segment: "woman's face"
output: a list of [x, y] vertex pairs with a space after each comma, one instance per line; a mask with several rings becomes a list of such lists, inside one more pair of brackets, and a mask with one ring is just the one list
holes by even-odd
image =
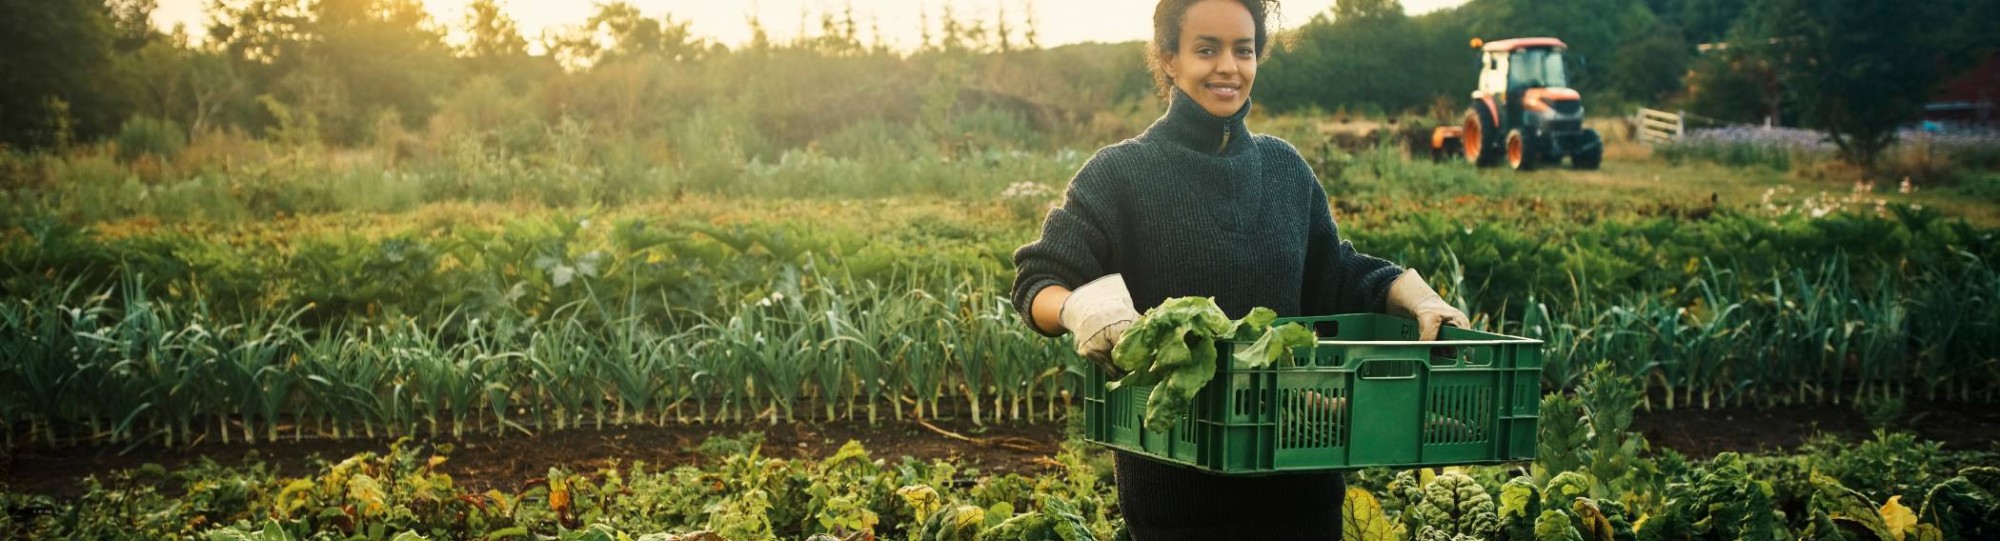
[[1191, 97], [1211, 115], [1225, 117], [1233, 115], [1243, 107], [1250, 94], [1258, 62], [1255, 38], [1255, 24], [1249, 10], [1238, 0], [1205, 0], [1192, 5], [1185, 14], [1179, 48], [1166, 62], [1164, 69], [1176, 87]]

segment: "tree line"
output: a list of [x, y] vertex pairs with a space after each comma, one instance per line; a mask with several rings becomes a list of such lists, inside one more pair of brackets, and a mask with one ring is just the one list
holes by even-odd
[[[0, 0], [0, 111], [0, 145], [25, 150], [56, 148], [117, 136], [159, 146], [221, 130], [295, 144], [388, 145], [410, 133], [464, 132], [532, 148], [539, 132], [569, 120], [599, 133], [652, 140], [701, 118], [743, 127], [748, 154], [811, 145], [857, 130], [916, 133], [912, 145], [984, 136], [1013, 146], [1099, 144], [1133, 126], [1102, 122], [1104, 116], [1156, 105], [1137, 43], [1041, 46], [1028, 0], [1006, 4], [994, 21], [962, 17], [946, 2], [924, 7], [922, 43], [904, 51], [885, 46], [877, 21], [850, 8], [802, 14], [812, 24], [797, 38], [773, 41], [758, 20], [748, 43], [725, 45], [691, 32], [688, 21], [618, 2], [599, 4], [588, 20], [538, 36], [524, 36], [499, 0], [474, 0], [461, 21], [436, 21], [417, 0], [213, 0], [204, 28], [162, 30], [149, 22], [157, 0]], [[1600, 111], [1621, 111], [1629, 104], [1671, 104], [1717, 118], [1754, 122], [1766, 117], [1831, 131], [1847, 156], [1865, 163], [1921, 112], [1924, 99], [1948, 78], [1993, 53], [1997, 40], [1979, 22], [2000, 19], [2000, 0], [1943, 0], [1908, 4], [1869, 0], [1479, 0], [1412, 17], [1397, 0], [1339, 0], [1332, 9], [1287, 22], [1259, 86], [1259, 102], [1274, 112], [1348, 111], [1456, 117], [1477, 75], [1470, 39], [1551, 35], [1571, 45], [1572, 81]]]

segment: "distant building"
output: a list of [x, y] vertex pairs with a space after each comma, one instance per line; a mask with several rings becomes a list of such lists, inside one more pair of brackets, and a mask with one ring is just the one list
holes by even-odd
[[1989, 56], [1972, 69], [1949, 81], [1932, 99], [1926, 106], [1924, 121], [1947, 126], [1993, 128], [2000, 122], [2000, 111], [1995, 110], [1996, 99], [2000, 99], [2000, 53]]

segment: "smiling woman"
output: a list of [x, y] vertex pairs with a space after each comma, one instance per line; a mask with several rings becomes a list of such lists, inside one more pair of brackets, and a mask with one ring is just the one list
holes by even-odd
[[1268, 11], [1276, 7], [1276, 2], [1179, 2], [1163, 2], [1154, 15], [1155, 33], [1152, 46], [1148, 48], [1148, 63], [1163, 96], [1173, 87], [1185, 93], [1212, 116], [1228, 117], [1243, 107], [1247, 100], [1268, 40]]
[[[1443, 302], [1416, 273], [1359, 252], [1341, 238], [1316, 175], [1292, 145], [1277, 137], [1251, 133], [1246, 125], [1258, 64], [1268, 50], [1269, 20], [1278, 3], [1271, 0], [1160, 0], [1148, 60], [1168, 111], [1140, 136], [1102, 149], [1072, 178], [1063, 205], [1047, 214], [1040, 239], [1017, 250], [1013, 302], [1032, 328], [1050, 336], [1073, 332], [1077, 354], [1102, 365], [1140, 313], [1181, 297], [1209, 297], [1233, 320], [1262, 306], [1282, 317], [1380, 312], [1417, 319], [1423, 339], [1433, 339], [1440, 325], [1466, 326], [1467, 316]], [[1345, 487], [1341, 472], [1326, 470], [1244, 478], [1207, 474], [1118, 451], [1116, 477], [1120, 506], [1135, 540], [1146, 541], [1197, 539], [1338, 540]]]

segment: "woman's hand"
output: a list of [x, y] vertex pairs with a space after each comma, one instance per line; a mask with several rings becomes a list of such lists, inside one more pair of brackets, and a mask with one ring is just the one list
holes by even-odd
[[1059, 318], [1065, 328], [1074, 333], [1077, 353], [1106, 368], [1107, 373], [1117, 374], [1118, 370], [1111, 364], [1111, 352], [1125, 332], [1139, 317], [1121, 274], [1111, 274], [1098, 279], [1076, 289], [1062, 303]]
[[1464, 313], [1443, 300], [1422, 278], [1415, 270], [1408, 270], [1391, 284], [1387, 302], [1387, 310], [1390, 314], [1415, 319], [1419, 325], [1419, 339], [1425, 341], [1436, 340], [1441, 326], [1447, 325], [1463, 328], [1469, 327], [1469, 319]]

